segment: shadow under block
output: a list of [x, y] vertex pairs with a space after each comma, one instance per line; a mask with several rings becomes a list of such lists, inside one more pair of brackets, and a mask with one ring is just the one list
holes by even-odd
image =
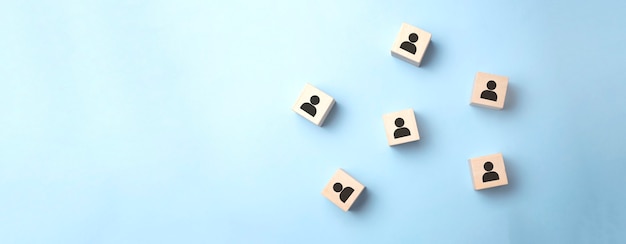
[[508, 185], [508, 180], [506, 170], [502, 154], [499, 153], [490, 155], [469, 159], [470, 168], [473, 182], [474, 190], [480, 190], [499, 186]]
[[400, 30], [391, 48], [391, 55], [401, 59], [419, 67], [430, 42], [432, 34], [421, 29], [406, 23], [402, 23]]
[[316, 125], [321, 126], [335, 103], [334, 98], [320, 90], [311, 85], [307, 83], [292, 108], [293, 111], [310, 121]]
[[383, 121], [387, 139], [389, 146], [392, 146], [415, 141], [418, 141], [420, 138], [414, 111], [413, 109], [408, 109], [400, 111], [391, 113], [383, 115]]
[[344, 211], [348, 211], [353, 204], [365, 188], [365, 186], [360, 183], [341, 169], [338, 169], [324, 188], [322, 194], [333, 203], [337, 206]]
[[508, 77], [485, 73], [481, 72], [477, 72], [476, 76], [475, 76], [473, 89], [470, 104], [499, 110], [503, 109], [505, 101], [508, 85]]

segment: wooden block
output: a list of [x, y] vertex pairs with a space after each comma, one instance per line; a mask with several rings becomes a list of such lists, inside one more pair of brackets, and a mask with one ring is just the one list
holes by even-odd
[[404, 143], [416, 141], [420, 139], [417, 125], [415, 115], [413, 109], [407, 109], [401, 111], [390, 113], [383, 115], [384, 128], [385, 128], [387, 139], [389, 146], [399, 145]]
[[504, 162], [502, 154], [498, 153], [499, 154], [494, 154], [475, 158], [469, 159], [470, 168], [472, 176], [474, 188], [475, 190], [479, 190], [489, 188], [506, 185], [508, 184], [508, 180], [507, 176]]
[[322, 91], [307, 83], [304, 88], [297, 100], [295, 104], [293, 105], [292, 110], [303, 117], [315, 124], [321, 126], [335, 103], [335, 99]]
[[431, 33], [425, 31], [419, 28], [413, 26], [406, 23], [402, 23], [400, 30], [394, 43], [391, 49], [391, 55], [395, 57], [399, 58], [419, 67], [421, 65], [422, 59], [426, 51], [432, 37]]
[[348, 211], [353, 204], [365, 188], [365, 186], [360, 183], [349, 175], [344, 171], [342, 169], [338, 169], [323, 190], [322, 194], [332, 202], [344, 211]]
[[505, 101], [508, 84], [508, 77], [485, 73], [481, 72], [477, 72], [475, 77], [474, 84], [470, 104], [499, 110], [503, 109]]

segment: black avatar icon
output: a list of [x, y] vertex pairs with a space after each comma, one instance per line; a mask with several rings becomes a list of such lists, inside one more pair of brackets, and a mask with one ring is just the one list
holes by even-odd
[[418, 35], [414, 33], [411, 33], [408, 38], [409, 40], [402, 43], [400, 47], [402, 49], [413, 54], [417, 53], [416, 52], [416, 47], [414, 43], [417, 42], [418, 38]]
[[488, 89], [489, 90], [484, 90], [481, 94], [481, 98], [493, 101], [497, 101], [497, 94], [493, 91], [496, 87], [496, 82], [492, 80], [489, 80], [486, 85]]
[[346, 187], [344, 188], [342, 184], [338, 182], [336, 182], [333, 186], [333, 190], [336, 192], [340, 193], [339, 197], [341, 201], [345, 203], [354, 191], [355, 190], [351, 187]]
[[314, 117], [315, 116], [317, 111], [314, 105], [315, 105], [319, 104], [320, 100], [318, 96], [314, 95], [310, 97], [310, 103], [305, 103], [301, 105], [301, 109], [309, 114]]
[[488, 161], [489, 162], [485, 162], [483, 167], [487, 172], [482, 176], [483, 183], [491, 181], [499, 180], [499, 176], [497, 172], [493, 172], [493, 167], [494, 167], [492, 163]]
[[394, 137], [395, 139], [411, 135], [411, 133], [409, 129], [405, 127], [403, 127], [404, 125], [404, 120], [401, 118], [397, 118], [395, 121], [395, 125], [399, 128], [394, 131]]

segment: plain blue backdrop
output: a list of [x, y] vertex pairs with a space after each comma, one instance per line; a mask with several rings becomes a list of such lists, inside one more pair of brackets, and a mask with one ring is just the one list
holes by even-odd
[[[626, 148], [626, 95], [626, 2], [622, 1], [287, 1], [110, 1], [1, 1], [0, 9], [0, 244], [42, 243], [481, 243], [626, 243]], [[420, 68], [390, 56], [390, 48], [403, 21], [433, 33], [432, 43]], [[511, 78], [504, 110], [496, 111], [468, 105], [476, 71], [505, 75]], [[468, 158], [503, 152], [510, 185], [481, 191], [472, 190]], [[313, 125], [290, 109], [307, 81], [334, 97], [337, 103], [323, 127]], [[343, 168], [368, 188], [352, 210], [345, 213], [322, 196], [320, 192], [337, 168]], [[387, 147], [381, 115], [408, 108], [415, 109], [422, 140], [395, 147]]]

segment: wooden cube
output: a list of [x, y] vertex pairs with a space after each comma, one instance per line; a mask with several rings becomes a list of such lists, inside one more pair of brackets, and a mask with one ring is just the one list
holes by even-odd
[[424, 55], [430, 42], [432, 34], [414, 26], [410, 25], [406, 23], [402, 23], [400, 30], [393, 45], [391, 49], [391, 55], [395, 57], [399, 58], [419, 67], [421, 64]]
[[508, 83], [508, 77], [485, 73], [481, 72], [477, 72], [475, 77], [474, 84], [470, 104], [499, 110], [503, 109], [505, 101], [507, 91]]
[[470, 168], [473, 182], [474, 190], [480, 190], [499, 186], [508, 185], [508, 180], [506, 170], [503, 157], [501, 153], [497, 153], [499, 154], [494, 154], [475, 158], [469, 159]]
[[389, 146], [392, 146], [410, 142], [416, 141], [420, 139], [414, 111], [413, 109], [407, 109], [401, 111], [390, 113], [383, 115], [383, 121], [387, 139]]
[[318, 126], [321, 126], [335, 103], [334, 98], [320, 90], [311, 85], [307, 83], [302, 91], [295, 104], [293, 105], [292, 110], [313, 123]]
[[344, 211], [348, 211], [353, 204], [366, 187], [360, 183], [349, 175], [344, 171], [342, 169], [338, 169], [323, 190], [322, 193], [325, 197]]

